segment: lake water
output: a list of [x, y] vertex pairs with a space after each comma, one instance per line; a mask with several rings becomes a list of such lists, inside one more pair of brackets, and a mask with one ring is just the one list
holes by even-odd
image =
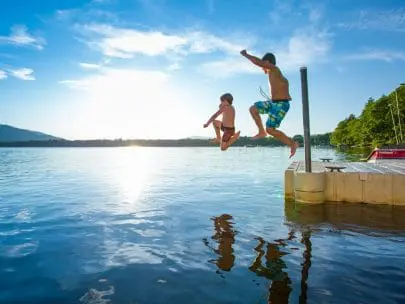
[[[290, 164], [287, 148], [232, 148], [222, 153], [216, 148], [134, 148], [0, 149], [0, 303], [238, 303], [405, 303], [405, 208], [344, 204], [309, 206], [285, 204], [283, 196], [284, 169]], [[313, 160], [323, 156], [343, 158], [332, 150], [314, 149]], [[299, 149], [296, 159], [303, 159], [303, 150]]]

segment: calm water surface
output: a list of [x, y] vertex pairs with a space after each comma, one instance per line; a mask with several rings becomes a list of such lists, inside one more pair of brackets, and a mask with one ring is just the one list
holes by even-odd
[[[401, 208], [344, 204], [309, 206], [285, 204], [283, 197], [284, 170], [289, 164], [287, 148], [232, 148], [223, 153], [213, 148], [151, 148], [55, 149], [0, 149], [0, 303], [277, 303], [405, 303], [405, 210]], [[322, 156], [342, 157], [331, 150], [313, 150], [313, 160]], [[303, 159], [302, 148], [295, 159]]]

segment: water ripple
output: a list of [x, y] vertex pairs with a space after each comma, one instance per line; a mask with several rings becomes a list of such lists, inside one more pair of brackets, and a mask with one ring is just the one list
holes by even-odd
[[[245, 303], [405, 303], [405, 297], [402, 285], [405, 280], [405, 209], [351, 204], [330, 204], [314, 206], [284, 203], [283, 172], [289, 164], [287, 148], [233, 148], [224, 153], [212, 148], [133, 148], [114, 149], [0, 149], [0, 274], [0, 303]], [[336, 155], [333, 150], [315, 149], [313, 158]], [[304, 158], [300, 148], [297, 158]]]

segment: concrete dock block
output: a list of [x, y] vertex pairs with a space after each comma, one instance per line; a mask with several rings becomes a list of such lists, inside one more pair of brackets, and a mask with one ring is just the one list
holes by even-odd
[[393, 176], [386, 174], [376, 174], [372, 173], [367, 175], [368, 177], [364, 184], [364, 197], [363, 202], [367, 203], [376, 204], [392, 204], [392, 194]]
[[328, 184], [326, 188], [327, 200], [331, 201], [340, 202], [351, 202], [355, 203], [359, 202], [363, 202], [363, 182], [360, 178], [359, 173], [355, 172], [344, 173], [334, 172], [326, 172]]
[[284, 181], [285, 185], [285, 199], [289, 201], [294, 200], [295, 198], [294, 179], [294, 175], [295, 171], [293, 170], [286, 170], [285, 173]]
[[294, 182], [295, 192], [295, 200], [299, 202], [312, 203], [323, 203], [325, 200], [325, 172], [318, 173], [295, 172], [295, 178]]
[[405, 175], [398, 174], [394, 174], [396, 175], [393, 175], [393, 179], [392, 184], [393, 182], [392, 191], [392, 204], [405, 206]]

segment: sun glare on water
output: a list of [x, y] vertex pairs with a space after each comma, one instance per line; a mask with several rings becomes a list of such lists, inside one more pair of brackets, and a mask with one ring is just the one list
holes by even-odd
[[111, 172], [108, 178], [111, 185], [118, 191], [121, 198], [120, 207], [126, 208], [123, 204], [128, 206], [128, 209], [132, 209], [138, 205], [138, 199], [140, 195], [145, 189], [147, 187], [147, 183], [153, 178], [153, 165], [150, 161], [150, 148], [134, 147], [129, 147], [127, 148], [120, 148], [115, 150], [109, 155]]

